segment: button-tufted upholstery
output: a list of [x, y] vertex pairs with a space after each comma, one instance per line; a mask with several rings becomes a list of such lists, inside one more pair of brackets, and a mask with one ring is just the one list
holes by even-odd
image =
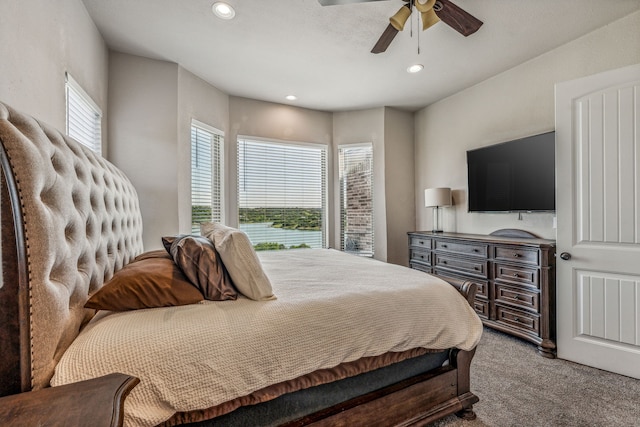
[[111, 163], [57, 131], [0, 103], [0, 140], [6, 152], [17, 190], [18, 200], [12, 200], [13, 207], [19, 206], [19, 227], [23, 227], [27, 259], [30, 314], [31, 386], [36, 389], [47, 386], [59, 358], [94, 312], [82, 307], [90, 295], [101, 287], [105, 281], [142, 251], [142, 222], [136, 191], [126, 176]]

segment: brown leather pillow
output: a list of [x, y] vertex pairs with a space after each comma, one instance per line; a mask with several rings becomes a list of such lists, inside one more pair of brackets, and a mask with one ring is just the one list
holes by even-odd
[[201, 236], [177, 236], [173, 241], [170, 248], [171, 255], [184, 274], [202, 293], [207, 300], [217, 301], [237, 299], [237, 291], [212, 242]]
[[163, 245], [166, 250], [166, 251], [169, 255], [171, 252], [171, 247], [174, 242], [179, 240], [190, 235], [185, 234], [178, 234], [180, 235], [170, 236], [166, 236], [161, 238]]
[[154, 258], [163, 258], [172, 260], [172, 258], [170, 254], [166, 251], [162, 249], [157, 249], [159, 250], [154, 250], [145, 252], [135, 257], [134, 262], [136, 261], [140, 261], [145, 259]]
[[185, 305], [199, 302], [203, 300], [203, 296], [199, 290], [191, 284], [174, 262], [169, 258], [150, 258], [134, 261], [115, 273], [113, 277], [85, 303], [85, 307], [101, 310], [122, 311], [158, 307]]

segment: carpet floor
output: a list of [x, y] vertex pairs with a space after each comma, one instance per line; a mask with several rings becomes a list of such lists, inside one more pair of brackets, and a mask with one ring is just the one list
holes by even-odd
[[547, 359], [537, 354], [535, 345], [499, 332], [486, 328], [472, 363], [471, 389], [481, 400], [473, 406], [478, 418], [472, 421], [464, 421], [452, 415], [432, 424], [438, 427], [474, 427], [489, 426], [493, 427], [560, 426], [604, 426], [640, 426], [640, 380], [634, 379], [559, 359]]

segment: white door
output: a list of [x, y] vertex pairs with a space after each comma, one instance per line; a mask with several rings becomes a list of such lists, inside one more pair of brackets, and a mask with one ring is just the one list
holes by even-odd
[[557, 269], [557, 357], [640, 379], [640, 64], [556, 85]]

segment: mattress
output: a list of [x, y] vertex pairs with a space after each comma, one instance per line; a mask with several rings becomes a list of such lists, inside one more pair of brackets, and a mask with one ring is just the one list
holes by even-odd
[[161, 423], [177, 412], [185, 412], [212, 407], [278, 383], [294, 379], [317, 370], [331, 368], [357, 359], [417, 348], [435, 349], [458, 348], [469, 351], [479, 342], [483, 324], [464, 298], [451, 286], [442, 280], [418, 271], [332, 250], [300, 249], [260, 253], [260, 260], [272, 284], [277, 300], [257, 301], [241, 298], [235, 301], [205, 302], [187, 306], [148, 309], [129, 312], [100, 312], [83, 330], [61, 358], [51, 383], [55, 386], [96, 377], [113, 372], [121, 372], [138, 377], [141, 381], [125, 401], [125, 425], [149, 426]]

